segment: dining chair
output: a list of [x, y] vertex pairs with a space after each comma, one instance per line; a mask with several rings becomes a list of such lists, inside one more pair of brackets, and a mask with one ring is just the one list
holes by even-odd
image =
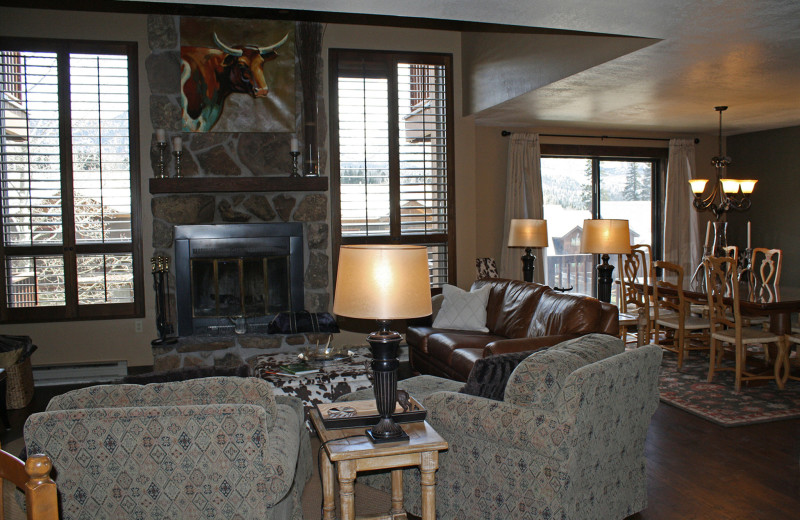
[[792, 327], [793, 333], [788, 334], [784, 337], [787, 343], [787, 351], [786, 360], [787, 364], [784, 376], [784, 382], [788, 379], [800, 381], [800, 376], [793, 376], [791, 373], [791, 367], [789, 354], [792, 346], [795, 346], [796, 350], [796, 355], [793, 362], [800, 368], [800, 332], [799, 328]]
[[780, 283], [782, 260], [782, 249], [754, 248], [751, 257], [751, 275], [753, 283], [764, 285], [768, 284], [777, 285]]
[[[636, 328], [637, 332], [637, 345], [642, 345], [650, 342], [651, 319], [652, 315], [648, 283], [649, 277], [649, 269], [645, 249], [639, 245], [635, 245], [631, 247], [631, 254], [619, 254], [618, 263], [620, 270], [620, 292], [619, 305], [620, 311], [619, 318], [620, 336], [623, 342], [627, 342], [627, 334], [629, 329]], [[644, 289], [637, 290], [636, 283], [640, 283]]]
[[[673, 263], [662, 261], [658, 261], [654, 263], [656, 269], [663, 269], [664, 280], [653, 280], [654, 308], [654, 342], [666, 349], [676, 353], [678, 370], [682, 368], [683, 361], [690, 350], [708, 350], [708, 332], [710, 325], [707, 319], [694, 316], [689, 312], [689, 306], [692, 302], [685, 296], [683, 289], [684, 272], [682, 267]], [[672, 333], [668, 344], [661, 344], [661, 327], [670, 329]], [[677, 294], [677, 296], [668, 296], [660, 294], [664, 288], [671, 294]], [[675, 284], [666, 280], [675, 279]]]
[[[773, 333], [744, 326], [740, 306], [740, 289], [738, 281], [732, 274], [736, 272], [733, 257], [706, 257], [705, 262], [709, 315], [711, 325], [710, 342], [711, 346], [708, 379], [711, 383], [716, 371], [731, 370], [735, 372], [735, 391], [740, 392], [742, 381], [765, 379], [774, 379], [779, 389], [784, 389], [785, 375], [781, 372], [788, 354], [785, 337]], [[765, 345], [772, 342], [779, 346], [772, 374], [757, 373], [747, 369], [748, 345]], [[722, 342], [733, 345], [736, 365], [725, 367], [721, 366], [724, 349]]]
[[[49, 457], [39, 454], [30, 456], [25, 462], [7, 452], [0, 450], [0, 479], [8, 480], [25, 493], [26, 516], [27, 520], [58, 520], [58, 502], [56, 485], [50, 477], [52, 463]], [[4, 493], [0, 492], [0, 520], [5, 519], [5, 505], [3, 501]]]

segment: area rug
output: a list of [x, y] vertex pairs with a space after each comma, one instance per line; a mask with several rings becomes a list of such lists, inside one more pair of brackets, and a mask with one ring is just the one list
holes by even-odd
[[[676, 354], [664, 351], [659, 386], [661, 401], [723, 426], [731, 427], [800, 417], [800, 382], [788, 380], [784, 390], [779, 390], [773, 381], [758, 382], [758, 386], [743, 386], [740, 393], [734, 392], [734, 372], [716, 372], [713, 383], [707, 383], [708, 367], [708, 354], [694, 352], [685, 360], [681, 372], [677, 371]], [[733, 362], [726, 362], [732, 366]]]

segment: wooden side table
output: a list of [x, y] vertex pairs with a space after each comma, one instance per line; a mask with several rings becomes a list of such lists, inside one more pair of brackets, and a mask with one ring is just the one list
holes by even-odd
[[[435, 473], [438, 468], [438, 452], [448, 449], [448, 444], [426, 421], [401, 425], [409, 436], [409, 441], [373, 445], [364, 434], [365, 427], [347, 429], [327, 430], [324, 425], [316, 407], [309, 415], [324, 446], [324, 456], [320, 453], [323, 490], [323, 520], [335, 520], [334, 487], [334, 463], [337, 471], [340, 490], [341, 514], [342, 520], [355, 520], [354, 485], [357, 472], [370, 470], [391, 469], [392, 505], [388, 518], [404, 518], [402, 468], [410, 466], [418, 466], [421, 472], [422, 500], [422, 520], [435, 520]], [[385, 515], [372, 518], [386, 518]]]

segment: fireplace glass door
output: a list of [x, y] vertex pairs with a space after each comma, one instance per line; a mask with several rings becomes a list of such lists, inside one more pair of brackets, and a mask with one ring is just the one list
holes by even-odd
[[199, 258], [191, 260], [192, 313], [194, 318], [223, 317], [248, 317], [274, 314], [290, 309], [289, 256], [271, 256], [259, 258]]

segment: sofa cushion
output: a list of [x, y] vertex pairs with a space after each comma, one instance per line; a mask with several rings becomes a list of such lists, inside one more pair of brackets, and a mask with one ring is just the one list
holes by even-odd
[[491, 342], [501, 338], [497, 336], [485, 333], [465, 331], [463, 332], [456, 331], [454, 332], [441, 332], [430, 335], [427, 341], [428, 354], [443, 362], [450, 363], [452, 359], [453, 350], [466, 348], [475, 349], [479, 349], [481, 353], [486, 345]]
[[486, 325], [486, 308], [490, 290], [489, 286], [478, 288], [470, 293], [454, 286], [446, 284], [443, 287], [444, 300], [433, 322], [433, 327], [438, 328], [462, 330], [472, 330], [484, 332], [488, 332]]
[[483, 358], [483, 348], [459, 348], [454, 350], [450, 361], [450, 367], [456, 372], [464, 375], [461, 377], [461, 381], [467, 378], [473, 367], [475, 362]]
[[506, 385], [509, 377], [521, 361], [531, 355], [530, 351], [523, 352], [513, 352], [477, 359], [474, 364], [466, 383], [459, 392], [499, 401], [503, 400]]
[[530, 323], [540, 297], [549, 288], [545, 285], [529, 283], [518, 281], [511, 281], [507, 285], [497, 317], [490, 328], [491, 333], [512, 339], [527, 337]]
[[522, 406], [529, 406], [551, 410], [559, 401], [565, 380], [576, 369], [624, 351], [624, 343], [621, 339], [603, 334], [589, 334], [554, 346], [530, 356], [523, 360], [512, 373], [506, 386], [504, 397], [505, 402]]
[[586, 296], [559, 293], [549, 288], [542, 292], [530, 323], [527, 335], [532, 337], [552, 335], [573, 334], [586, 334], [599, 330], [599, 325], [601, 314], [601, 306], [599, 300]]

